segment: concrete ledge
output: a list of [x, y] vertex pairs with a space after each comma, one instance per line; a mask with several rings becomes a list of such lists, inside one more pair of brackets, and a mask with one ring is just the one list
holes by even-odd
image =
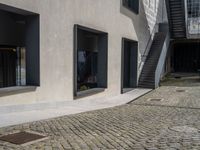
[[112, 97], [104, 97], [93, 99], [88, 98], [84, 98], [80, 100], [63, 101], [57, 102], [43, 103], [39, 103], [20, 105], [0, 106], [0, 127], [19, 124], [29, 122], [36, 121], [58, 117], [67, 115], [80, 113], [90, 111], [108, 108], [112, 108], [113, 107], [122, 105], [134, 100], [143, 95], [151, 91], [153, 89], [135, 89], [131, 91], [124, 94], [119, 95]]
[[35, 91], [37, 87], [35, 86], [16, 86], [14, 87], [0, 88], [0, 97], [12, 95], [22, 93]]
[[105, 88], [96, 88], [87, 90], [79, 92], [78, 92], [76, 97], [74, 98], [77, 99], [81, 98], [92, 95], [102, 92], [106, 91], [105, 90]]

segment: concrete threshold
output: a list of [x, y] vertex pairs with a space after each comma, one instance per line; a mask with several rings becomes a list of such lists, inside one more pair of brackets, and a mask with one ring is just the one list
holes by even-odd
[[1, 106], [0, 109], [0, 127], [4, 127], [14, 125], [31, 122], [36, 121], [44, 120], [63, 116], [68, 115], [80, 113], [97, 110], [102, 109], [109, 108], [126, 104], [151, 91], [153, 89], [144, 89], [138, 88], [124, 94], [108, 98], [105, 97], [94, 99], [85, 98], [80, 100], [69, 101], [52, 103], [43, 103], [27, 105], [5, 106]]

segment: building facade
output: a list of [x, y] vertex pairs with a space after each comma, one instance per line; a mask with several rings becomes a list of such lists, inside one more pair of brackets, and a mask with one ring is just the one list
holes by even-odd
[[18, 105], [38, 103], [49, 103], [63, 101], [71, 101], [85, 97], [97, 98], [104, 96], [112, 97], [133, 89], [138, 87], [139, 78], [143, 67], [144, 62], [143, 57], [145, 53], [149, 51], [154, 35], [158, 29], [156, 28], [159, 23], [167, 23], [167, 18], [165, 2], [161, 0], [70, 0], [0, 0], [0, 17], [1, 21], [0, 36], [0, 59], [2, 60], [0, 66], [0, 83], [1, 89], [0, 106], [9, 105]]

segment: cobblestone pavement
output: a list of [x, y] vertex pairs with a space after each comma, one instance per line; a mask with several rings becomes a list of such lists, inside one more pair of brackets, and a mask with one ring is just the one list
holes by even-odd
[[[133, 103], [138, 105], [161, 106], [167, 106], [184, 108], [194, 108], [192, 109], [198, 108], [196, 109], [200, 108], [200, 78], [199, 76], [196, 76], [192, 77], [183, 77], [180, 79], [176, 79], [170, 78], [170, 79], [163, 82], [161, 87], [146, 95], [140, 98], [136, 101]], [[161, 101], [152, 101], [149, 99], [161, 99]]]
[[[18, 131], [32, 131], [41, 133], [47, 135], [49, 139], [37, 143], [25, 146], [19, 146], [0, 141], [0, 149], [13, 150], [11, 149], [26, 150], [38, 149], [55, 150], [123, 150], [179, 150], [200, 150], [200, 87], [196, 86], [190, 87], [181, 87], [188, 92], [176, 92], [176, 89], [180, 87], [170, 86], [164, 86], [148, 94], [129, 104], [118, 107], [73, 115], [47, 120], [3, 128], [0, 129], [0, 135], [3, 135]], [[162, 97], [163, 101], [150, 102], [148, 98], [159, 98]]]

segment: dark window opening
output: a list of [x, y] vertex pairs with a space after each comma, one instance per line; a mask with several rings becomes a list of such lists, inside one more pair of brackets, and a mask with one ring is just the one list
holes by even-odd
[[0, 49], [0, 88], [4, 87], [15, 86], [16, 84], [16, 51], [13, 49]]
[[122, 93], [127, 92], [137, 87], [137, 74], [138, 56], [138, 42], [123, 38], [122, 43]]
[[5, 5], [0, 3], [0, 18], [1, 22], [0, 27], [0, 88], [18, 86], [39, 86], [40, 82], [39, 77], [39, 15], [34, 13], [23, 10]]
[[26, 53], [24, 48], [3, 46], [0, 46], [0, 88], [6, 87], [19, 86], [25, 86], [26, 84]]
[[139, 0], [123, 0], [123, 6], [124, 6], [130, 10], [137, 14], [139, 13]]
[[75, 95], [77, 95], [77, 92], [81, 92], [93, 89], [103, 88], [107, 88], [107, 34], [103, 32], [98, 31], [75, 25], [75, 55], [76, 59], [75, 66]]

